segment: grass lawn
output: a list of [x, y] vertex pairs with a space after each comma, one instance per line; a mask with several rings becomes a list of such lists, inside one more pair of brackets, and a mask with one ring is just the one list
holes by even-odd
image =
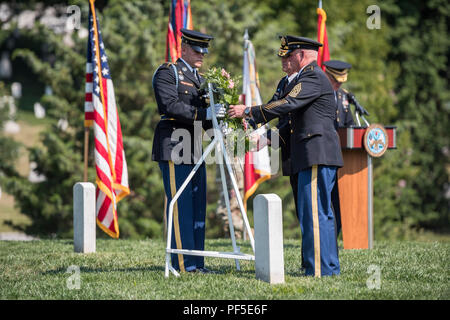
[[[72, 240], [40, 240], [27, 242], [11, 241], [0, 241], [0, 299], [177, 299], [235, 299], [240, 300], [267, 299], [450, 299], [450, 242], [376, 242], [372, 250], [340, 250], [341, 276], [315, 278], [302, 276], [300, 270], [300, 240], [285, 240], [284, 246], [286, 283], [281, 285], [271, 285], [255, 279], [254, 263], [249, 261], [241, 261], [241, 271], [236, 271], [233, 260], [212, 258], [205, 258], [207, 267], [219, 273], [215, 274], [184, 273], [178, 278], [172, 276], [168, 279], [164, 278], [164, 243], [160, 240], [134, 241], [133, 240], [97, 240], [97, 254], [74, 254]], [[231, 241], [227, 239], [206, 241], [206, 250], [231, 251]], [[68, 289], [74, 282], [74, 273], [67, 272], [72, 265], [80, 268], [80, 289]], [[368, 287], [367, 283], [377, 275], [372, 266], [379, 269], [379, 289]], [[243, 252], [251, 252], [248, 242], [239, 242]]]

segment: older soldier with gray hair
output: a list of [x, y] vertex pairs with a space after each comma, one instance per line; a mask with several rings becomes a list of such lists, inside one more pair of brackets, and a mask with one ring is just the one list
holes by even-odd
[[298, 184], [297, 197], [298, 213], [302, 234], [302, 246], [306, 275], [313, 275], [317, 277], [340, 274], [340, 268], [335, 227], [334, 216], [331, 206], [331, 191], [336, 181], [336, 172], [338, 167], [342, 167], [343, 163], [339, 140], [334, 124], [336, 117], [336, 112], [333, 89], [328, 79], [317, 63], [317, 52], [322, 43], [303, 37], [285, 36], [281, 38], [282, 44], [278, 54], [293, 54], [295, 62], [300, 66], [300, 70], [294, 81], [293, 85], [276, 100], [259, 106], [247, 107], [243, 105], [230, 106], [229, 116], [239, 118], [246, 117], [251, 118], [257, 123], [265, 123], [277, 117], [288, 115], [289, 119], [290, 138], [291, 174], [298, 174]]

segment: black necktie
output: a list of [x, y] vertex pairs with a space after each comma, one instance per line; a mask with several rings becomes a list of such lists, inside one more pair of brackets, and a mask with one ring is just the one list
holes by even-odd
[[284, 95], [286, 89], [289, 84], [289, 80], [287, 76], [286, 77], [286, 78], [282, 87], [281, 92], [281, 96]]
[[196, 78], [199, 83], [200, 81], [200, 80], [199, 76], [197, 72], [197, 69], [193, 69], [195, 77]]

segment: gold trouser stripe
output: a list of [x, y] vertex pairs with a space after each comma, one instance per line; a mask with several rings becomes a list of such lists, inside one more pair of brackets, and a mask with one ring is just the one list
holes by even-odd
[[[182, 245], [180, 231], [178, 213], [178, 204], [176, 201], [174, 207], [173, 211], [173, 215], [174, 231], [177, 249], [182, 249]], [[171, 194], [172, 198], [174, 197], [177, 191], [176, 189], [175, 170], [173, 161], [169, 161], [170, 182]], [[178, 254], [178, 258], [180, 270], [182, 272], [185, 272], [183, 255], [182, 254]]]
[[314, 246], [315, 270], [315, 277], [321, 277], [321, 265], [320, 242], [320, 230], [319, 226], [318, 205], [317, 182], [317, 175], [318, 165], [312, 166], [311, 181], [311, 194], [312, 212], [313, 224]]

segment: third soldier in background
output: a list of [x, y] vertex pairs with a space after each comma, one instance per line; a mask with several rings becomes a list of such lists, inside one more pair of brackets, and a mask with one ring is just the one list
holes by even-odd
[[[335, 127], [337, 131], [340, 128], [354, 126], [354, 122], [349, 103], [348, 91], [340, 87], [342, 84], [347, 81], [348, 72], [351, 67], [351, 64], [337, 60], [330, 60], [323, 63], [325, 66], [325, 72], [330, 81], [334, 91], [336, 104], [336, 114]], [[337, 180], [331, 194], [332, 205], [336, 220], [336, 232], [338, 237], [341, 230], [341, 215], [338, 184]]]
[[337, 111], [335, 126], [337, 130], [340, 127], [349, 127], [354, 125], [353, 117], [350, 108], [348, 95], [348, 91], [340, 87], [342, 84], [347, 81], [348, 72], [351, 67], [351, 64], [342, 61], [336, 60], [330, 60], [323, 63], [325, 66], [325, 71], [332, 85], [333, 89], [335, 93], [335, 99], [337, 106]]

